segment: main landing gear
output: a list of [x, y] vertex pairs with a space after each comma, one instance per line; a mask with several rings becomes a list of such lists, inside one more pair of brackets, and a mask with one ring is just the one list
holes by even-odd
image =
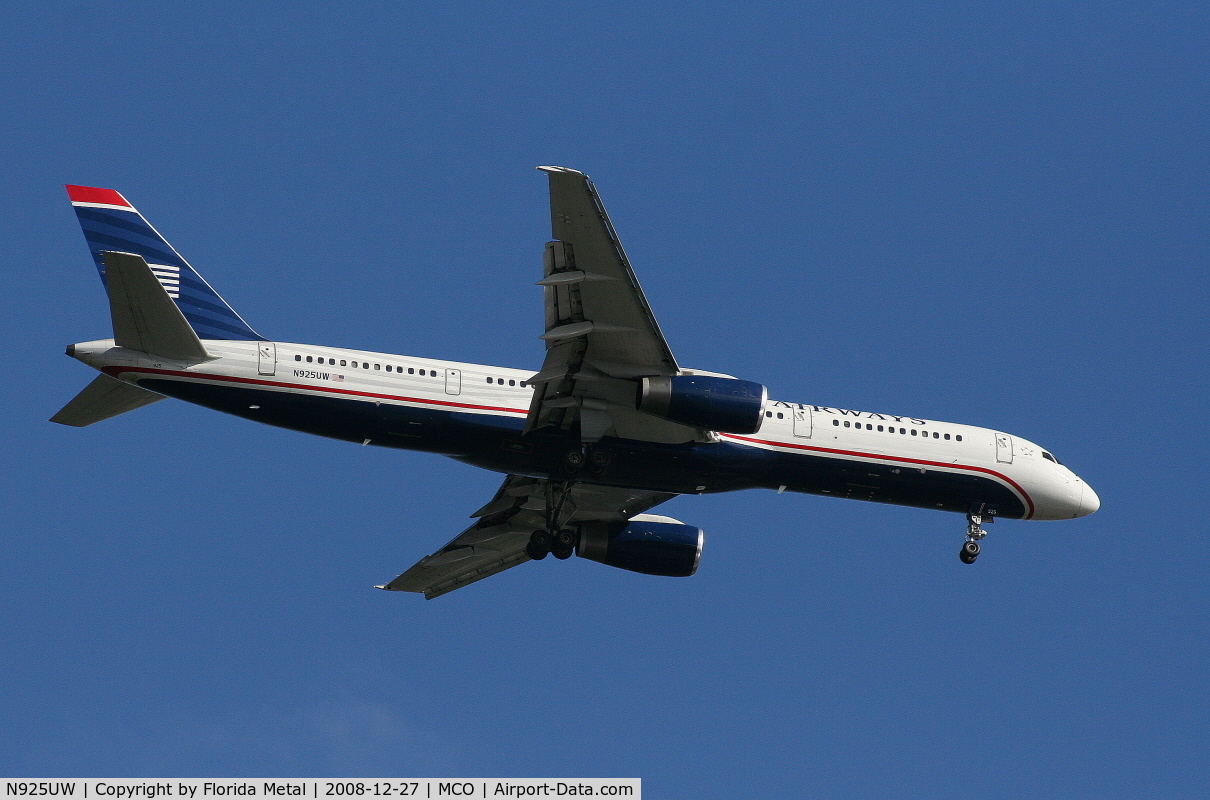
[[[575, 484], [571, 479], [566, 481], [551, 481], [547, 482], [546, 501], [546, 528], [534, 530], [526, 547], [526, 553], [532, 560], [540, 560], [545, 558], [547, 554], [552, 554], [559, 559], [568, 559], [574, 552], [579, 540], [578, 530], [560, 527], [563, 506]], [[567, 467], [577, 469], [584, 463], [584, 454], [578, 451], [569, 451], [566, 460]]]
[[[967, 516], [968, 523], [966, 539], [960, 551], [960, 560], [967, 565], [973, 563], [981, 552], [979, 541], [985, 537], [988, 533], [981, 527], [985, 516], [969, 512]], [[986, 521], [990, 523], [995, 520], [993, 516], [987, 516]]]
[[572, 555], [578, 542], [578, 535], [576, 531], [569, 529], [562, 529], [553, 534], [545, 530], [535, 530], [531, 535], [530, 540], [526, 547], [526, 553], [532, 560], [541, 560], [548, 554], [552, 554], [559, 559], [567, 559]]

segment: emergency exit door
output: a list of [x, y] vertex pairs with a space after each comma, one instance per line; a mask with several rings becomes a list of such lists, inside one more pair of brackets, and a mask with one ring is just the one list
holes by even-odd
[[451, 395], [456, 395], [460, 394], [461, 382], [461, 374], [459, 369], [445, 369], [445, 393]]

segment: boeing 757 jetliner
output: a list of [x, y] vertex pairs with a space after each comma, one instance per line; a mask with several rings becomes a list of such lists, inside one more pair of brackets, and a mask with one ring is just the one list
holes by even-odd
[[540, 372], [269, 340], [252, 329], [119, 192], [79, 186], [66, 187], [107, 290], [114, 337], [69, 346], [66, 353], [102, 373], [51, 420], [80, 427], [171, 397], [268, 424], [357, 443], [437, 453], [507, 475], [495, 496], [472, 515], [476, 523], [381, 588], [437, 596], [527, 561], [573, 555], [649, 575], [688, 576], [697, 570], [705, 535], [699, 528], [647, 511], [677, 495], [764, 488], [951, 511], [967, 516], [966, 537], [959, 556], [968, 565], [979, 555], [984, 524], [998, 517], [1050, 521], [1084, 516], [1099, 509], [1098, 495], [1048, 451], [1024, 439], [994, 430], [911, 417], [776, 400], [757, 382], [679, 366], [663, 336], [591, 180], [581, 172], [559, 167], [538, 167], [548, 174], [553, 235], [544, 257], [545, 357]]

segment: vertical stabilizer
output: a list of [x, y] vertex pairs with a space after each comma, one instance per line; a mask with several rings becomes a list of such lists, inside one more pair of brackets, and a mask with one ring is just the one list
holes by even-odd
[[68, 185], [67, 190], [102, 279], [106, 281], [106, 268], [102, 254], [107, 251], [116, 251], [138, 255], [145, 260], [198, 336], [203, 339], [263, 340], [171, 246], [120, 193], [109, 189]]

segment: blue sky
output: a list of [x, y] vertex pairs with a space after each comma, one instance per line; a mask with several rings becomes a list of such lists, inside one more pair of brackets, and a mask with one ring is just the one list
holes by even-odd
[[[6, 4], [1, 46], [7, 280], [3, 555], [0, 588], [0, 773], [16, 776], [635, 776], [651, 797], [1194, 797], [1209, 783], [1206, 427], [1210, 14], [1196, 3], [581, 3], [454, 3], [423, 11], [391, 3], [79, 3]], [[541, 164], [569, 165], [593, 176], [679, 362], [763, 382], [777, 398], [985, 425], [1045, 444], [1099, 491], [1103, 510], [1081, 521], [996, 524], [973, 568], [957, 561], [965, 520], [941, 513], [765, 491], [673, 500], [664, 511], [708, 531], [702, 569], [690, 580], [648, 578], [577, 559], [530, 564], [432, 602], [371, 589], [449, 539], [496, 488], [500, 477], [433, 456], [364, 448], [254, 425], [170, 400], [80, 431], [44, 421], [92, 377], [62, 347], [110, 334], [104, 296], [61, 184], [120, 189], [261, 333], [275, 338], [536, 369], [541, 358], [540, 262], [550, 220]]]

